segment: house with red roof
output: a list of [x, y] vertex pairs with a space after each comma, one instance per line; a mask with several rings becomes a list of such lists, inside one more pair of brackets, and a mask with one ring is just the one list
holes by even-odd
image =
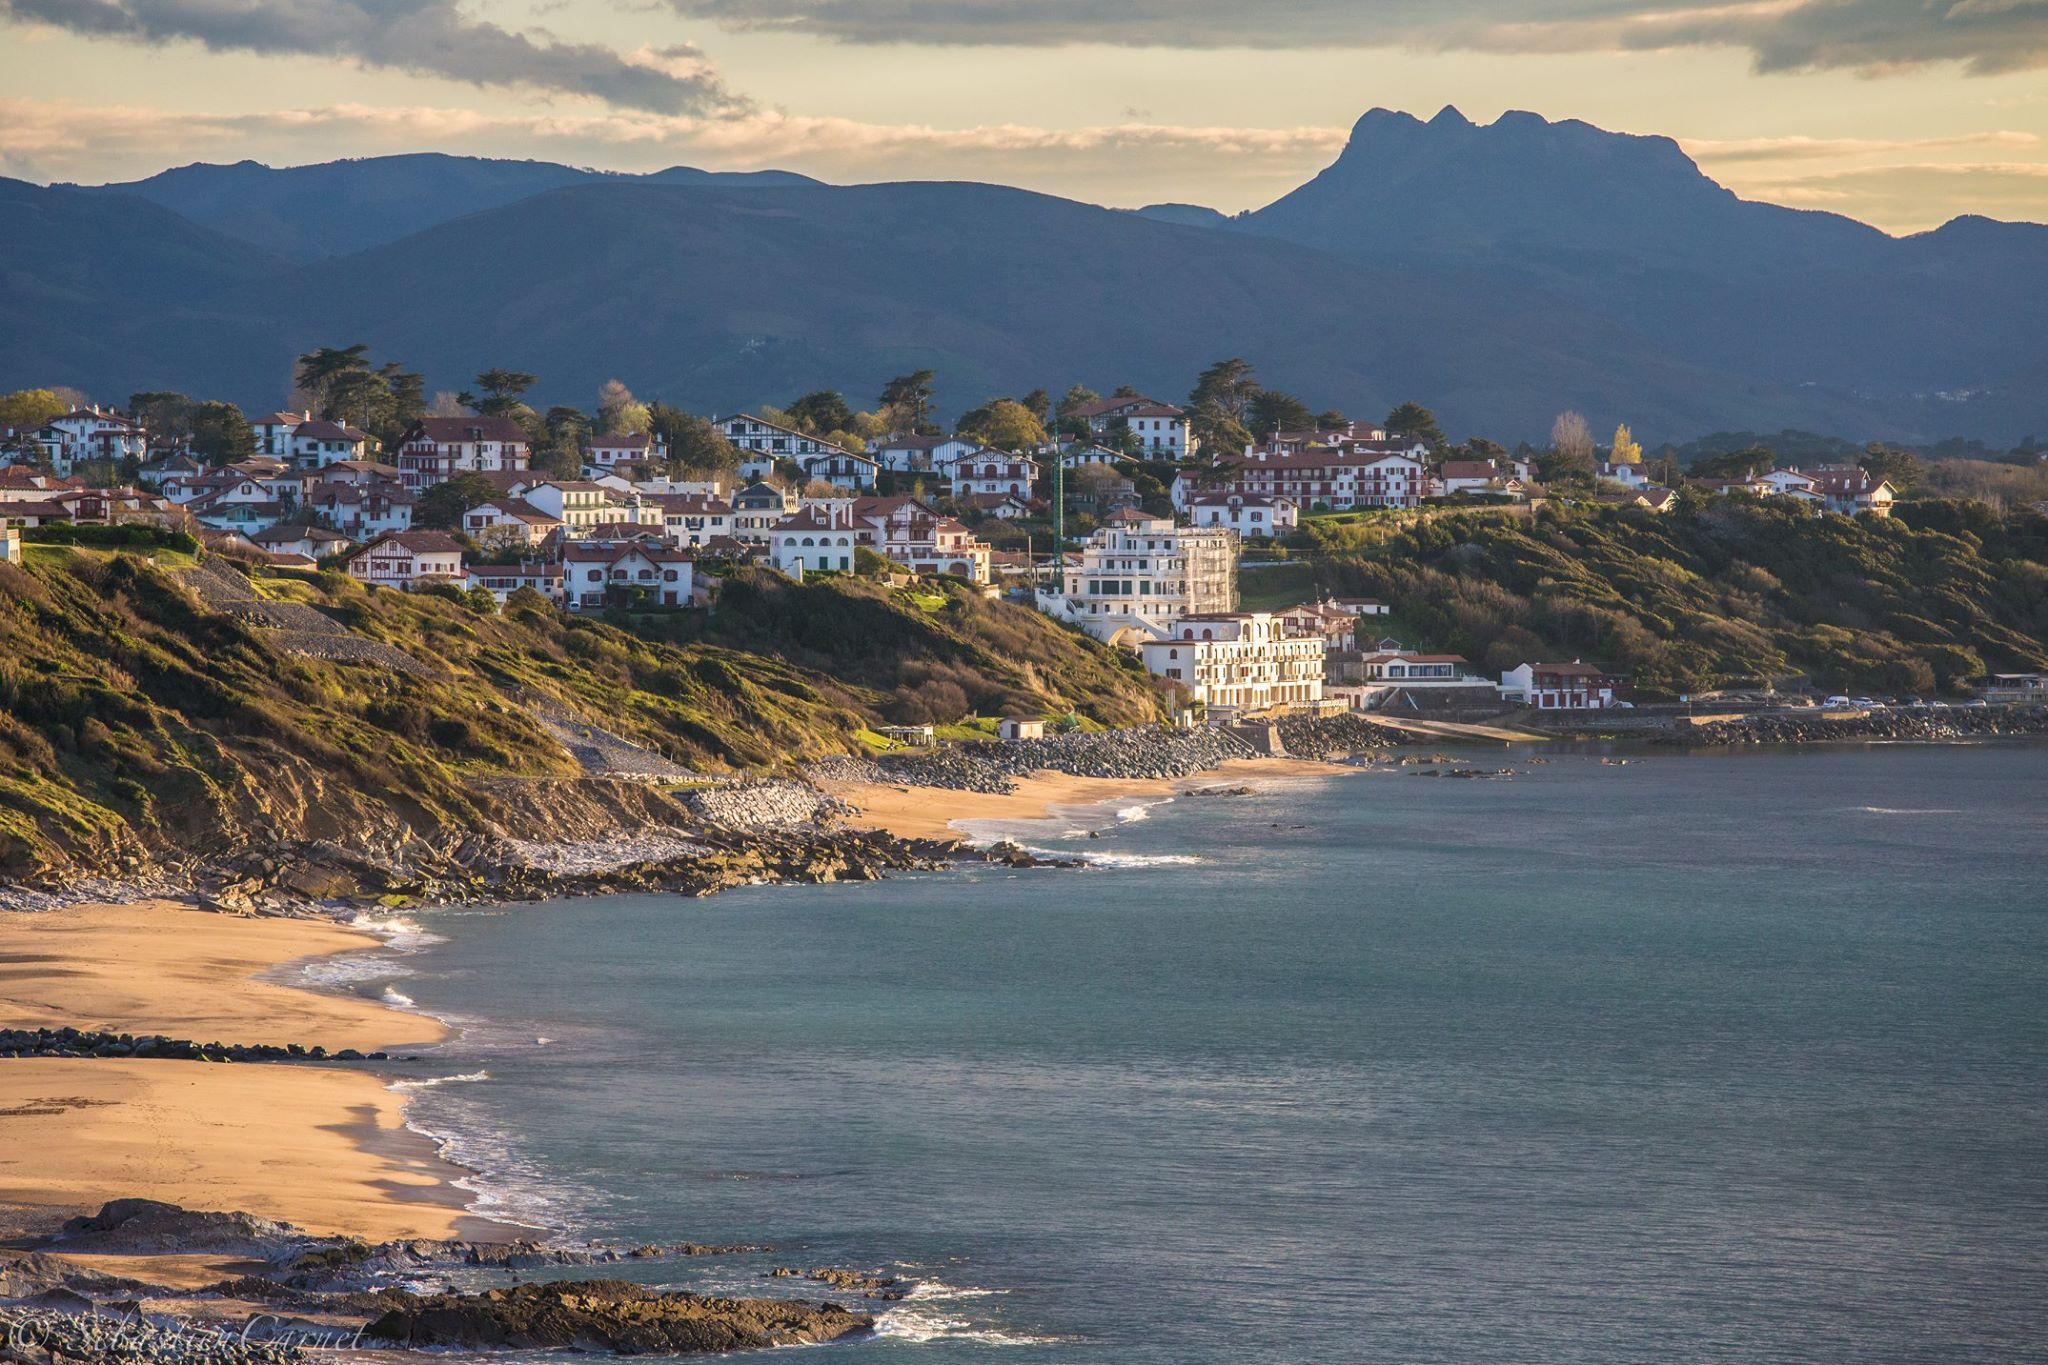
[[649, 534], [630, 539], [565, 541], [562, 548], [563, 592], [566, 603], [576, 610], [601, 608], [614, 598], [637, 600], [649, 605], [689, 606], [694, 588], [694, 552], [670, 545], [658, 535]]
[[466, 586], [463, 546], [451, 535], [437, 531], [408, 531], [383, 534], [347, 558], [344, 566], [351, 577], [370, 585], [409, 589], [422, 582], [447, 581]]
[[510, 417], [459, 416], [455, 417], [420, 417], [398, 441], [394, 461], [407, 488], [417, 492], [446, 481], [458, 473], [471, 472], [487, 474], [528, 469], [532, 449], [525, 430]]

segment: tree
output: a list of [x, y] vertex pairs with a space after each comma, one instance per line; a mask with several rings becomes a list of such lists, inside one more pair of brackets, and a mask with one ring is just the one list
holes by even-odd
[[1689, 471], [1693, 477], [1701, 479], [1740, 479], [1774, 468], [1776, 457], [1773, 452], [1761, 446], [1753, 446], [1746, 449], [1708, 457], [1695, 461]]
[[1578, 412], [1568, 410], [1558, 415], [1553, 424], [1551, 436], [1552, 452], [1555, 458], [1553, 468], [1563, 474], [1591, 474], [1595, 447], [1586, 419]]
[[737, 469], [739, 453], [716, 427], [704, 418], [658, 401], [649, 406], [651, 431], [666, 445], [671, 465], [682, 470], [709, 472]]
[[454, 529], [460, 525], [463, 514], [472, 508], [497, 496], [497, 488], [488, 478], [476, 472], [463, 472], [427, 489], [419, 495], [414, 512], [414, 524], [427, 528]]
[[793, 426], [812, 435], [824, 436], [850, 430], [855, 423], [855, 415], [838, 390], [823, 390], [804, 394], [789, 405], [787, 412]]
[[405, 370], [397, 361], [385, 363], [379, 373], [385, 382], [389, 396], [390, 408], [383, 427], [367, 428], [388, 442], [393, 442], [427, 410], [423, 375]]
[[253, 430], [238, 406], [228, 402], [210, 401], [198, 405], [191, 410], [188, 426], [194, 453], [211, 466], [219, 467], [252, 457], [256, 452], [256, 442]]
[[19, 390], [0, 396], [0, 425], [22, 429], [38, 427], [71, 410], [70, 404], [53, 390], [39, 388]]
[[131, 394], [128, 401], [127, 415], [153, 434], [180, 435], [191, 432], [195, 403], [184, 394], [173, 391], [148, 391]]
[[1317, 415], [1315, 420], [1317, 429], [1327, 431], [1348, 428], [1350, 423], [1346, 415], [1339, 410], [1329, 409]]
[[891, 379], [885, 386], [880, 396], [881, 407], [898, 429], [913, 432], [924, 432], [928, 428], [935, 395], [935, 373], [930, 370], [919, 370]]
[[335, 389], [345, 381], [369, 375], [367, 343], [358, 343], [347, 347], [320, 347], [299, 357], [295, 373], [295, 384], [323, 419], [336, 420], [332, 405]]
[[1382, 427], [1391, 436], [1400, 436], [1422, 441], [1431, 446], [1440, 446], [1446, 443], [1446, 438], [1432, 410], [1413, 402], [1403, 402], [1392, 410], [1383, 421]]
[[1240, 425], [1244, 425], [1252, 398], [1262, 390], [1250, 363], [1240, 357], [1215, 362], [1200, 374], [1189, 400], [1191, 406], [1197, 408], [1209, 407], [1218, 410]]
[[1616, 465], [1630, 465], [1642, 463], [1642, 449], [1639, 443], [1635, 442], [1630, 429], [1626, 423], [1617, 426], [1610, 449], [1610, 463]]
[[1037, 417], [1023, 404], [1013, 399], [997, 399], [986, 406], [975, 432], [986, 444], [1009, 451], [1017, 451], [1046, 444], [1047, 434]]
[[1100, 394], [1079, 384], [1074, 384], [1054, 407], [1055, 424], [1060, 431], [1077, 439], [1087, 439], [1091, 433], [1088, 421], [1081, 413], [1081, 409], [1100, 400]]
[[1226, 453], [1235, 455], [1255, 443], [1253, 432], [1219, 408], [1204, 404], [1189, 411], [1190, 430], [1199, 444], [1220, 458]]
[[468, 395], [464, 396], [465, 405], [472, 407], [482, 416], [512, 416], [525, 406], [520, 397], [538, 381], [536, 375], [495, 367], [478, 374], [474, 382], [484, 393], [483, 399], [472, 401]]
[[1294, 431], [1313, 429], [1316, 425], [1316, 417], [1301, 401], [1281, 391], [1266, 389], [1254, 394], [1247, 407], [1244, 425], [1254, 433], [1268, 433], [1281, 430]]
[[611, 378], [600, 387], [599, 393], [597, 429], [603, 434], [610, 436], [643, 433], [650, 430], [650, 418], [647, 406], [639, 402], [625, 383]]
[[1925, 477], [1925, 468], [1919, 458], [1910, 452], [1873, 444], [1858, 461], [1859, 465], [1875, 478], [1889, 481], [1897, 491], [1904, 492], [1910, 490]]
[[427, 411], [422, 375], [406, 370], [395, 361], [373, 370], [367, 358], [368, 345], [360, 343], [346, 347], [320, 347], [299, 357], [293, 374], [296, 393], [320, 417], [362, 429], [387, 442], [395, 441], [412, 422]]
[[1021, 402], [1043, 426], [1048, 420], [1051, 412], [1052, 402], [1048, 392], [1042, 388], [1033, 390], [1025, 395]]
[[579, 409], [569, 405], [555, 405], [542, 418], [542, 434], [535, 448], [534, 467], [542, 472], [558, 477], [573, 478], [579, 474], [582, 466], [582, 446], [592, 433], [591, 419]]

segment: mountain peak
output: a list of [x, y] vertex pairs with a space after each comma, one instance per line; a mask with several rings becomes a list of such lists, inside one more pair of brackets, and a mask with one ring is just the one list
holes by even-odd
[[1459, 129], [1469, 129], [1475, 126], [1455, 105], [1447, 104], [1428, 122], [1428, 127], [1440, 129], [1452, 128]]

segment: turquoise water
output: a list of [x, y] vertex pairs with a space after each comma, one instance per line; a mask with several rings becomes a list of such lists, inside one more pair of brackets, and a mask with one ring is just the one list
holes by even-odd
[[1649, 756], [1619, 767], [1568, 754], [1502, 783], [1366, 774], [1241, 798], [1181, 799], [1090, 842], [1034, 827], [1036, 842], [1116, 859], [1095, 871], [956, 872], [844, 887], [752, 889], [703, 901], [639, 896], [433, 915], [401, 988], [424, 1008], [481, 1021], [434, 1073], [488, 1075], [420, 1091], [415, 1116], [485, 1166], [492, 1206], [620, 1239], [773, 1240], [777, 1255], [664, 1269], [669, 1283], [757, 1293], [769, 1264], [901, 1267], [931, 1282], [870, 1341], [831, 1349], [846, 1361], [1314, 1362], [1967, 1361], [2048, 1359], [2048, 747]]

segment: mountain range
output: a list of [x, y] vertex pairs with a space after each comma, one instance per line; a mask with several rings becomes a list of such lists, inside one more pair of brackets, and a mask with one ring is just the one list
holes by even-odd
[[121, 185], [44, 187], [0, 179], [0, 388], [64, 383], [112, 400], [142, 388], [175, 388], [269, 410], [286, 396], [294, 356], [316, 345], [362, 341], [453, 389], [490, 364], [538, 373], [535, 401], [588, 403], [606, 378], [695, 410], [726, 412], [829, 386], [867, 403], [891, 374], [933, 368], [944, 407], [955, 412], [995, 394], [1124, 383], [1176, 399], [1209, 361], [1237, 354], [1311, 405], [1371, 416], [1409, 398], [1433, 406], [1453, 433], [1539, 439], [1564, 407], [1662, 441], [1723, 429], [1799, 427], [1863, 438], [2012, 440], [2048, 428], [2048, 227], [1964, 217], [1931, 232], [1896, 238], [1846, 217], [1742, 200], [1703, 174], [1675, 143], [1516, 112], [1479, 127], [1449, 108], [1429, 121], [1378, 109], [1362, 117], [1335, 163], [1272, 205], [1233, 217], [1184, 203], [1125, 212], [974, 182], [833, 186], [786, 172], [617, 174], [543, 163], [423, 154], [289, 167], [197, 164]]

